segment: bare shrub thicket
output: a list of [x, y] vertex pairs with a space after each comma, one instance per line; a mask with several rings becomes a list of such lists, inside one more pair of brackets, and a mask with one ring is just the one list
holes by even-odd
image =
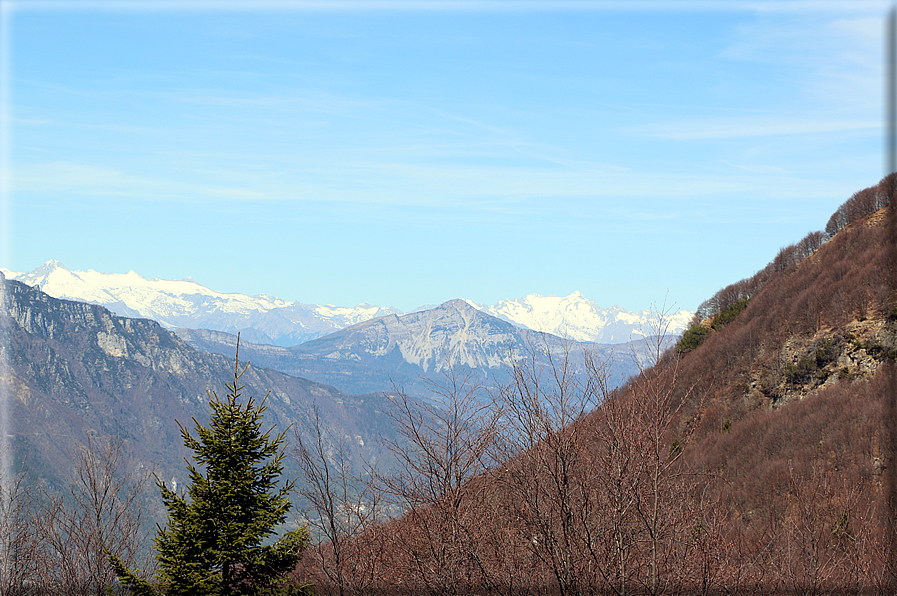
[[148, 471], [130, 476], [125, 469], [123, 442], [119, 439], [97, 440], [89, 437], [74, 456], [74, 469], [66, 492], [56, 495], [44, 489], [38, 522], [41, 540], [53, 565], [47, 568], [40, 584], [52, 586], [61, 594], [102, 595], [117, 579], [108, 559], [107, 550], [114, 550], [122, 560], [145, 571], [150, 562], [148, 556], [141, 560], [141, 546], [145, 540], [142, 524], [144, 508], [141, 502], [142, 490], [150, 475]]
[[650, 362], [640, 365], [640, 373], [625, 386], [609, 395], [591, 417], [591, 428], [600, 447], [599, 486], [604, 487], [606, 516], [614, 521], [606, 540], [609, 557], [604, 576], [609, 587], [618, 595], [635, 591], [656, 594], [696, 581], [695, 574], [708, 573], [709, 569], [698, 568], [691, 564], [701, 545], [698, 539], [706, 524], [699, 487], [702, 477], [683, 466], [682, 455], [689, 446], [693, 428], [683, 407], [692, 399], [692, 388], [680, 374], [680, 360], [677, 351], [665, 351], [668, 323], [665, 307], [654, 311], [653, 322], [645, 333], [651, 353]]
[[595, 374], [578, 374], [568, 353], [554, 354], [545, 346], [544, 351], [535, 347], [515, 364], [512, 381], [498, 393], [496, 402], [505, 422], [502, 444], [507, 462], [497, 477], [498, 489], [504, 497], [505, 515], [511, 520], [515, 534], [513, 544], [520, 553], [519, 558], [540, 563], [515, 581], [523, 587], [532, 589], [552, 583], [560, 594], [578, 593], [583, 588], [594, 585], [593, 558], [589, 546], [595, 541], [591, 538], [601, 532], [601, 516], [597, 514], [598, 503], [595, 495], [596, 473], [591, 461], [582, 455], [590, 439], [583, 435], [590, 432], [586, 425], [574, 425], [608, 395], [606, 363], [589, 360]]
[[25, 588], [31, 586], [48, 562], [43, 557], [35, 515], [36, 496], [33, 485], [22, 471], [0, 481], [0, 558], [0, 596], [10, 596], [22, 593]]
[[369, 531], [383, 515], [380, 493], [372, 486], [369, 476], [355, 471], [352, 464], [355, 460], [350, 440], [341, 429], [326, 427], [316, 406], [309, 421], [294, 427], [293, 456], [303, 476], [303, 481], [296, 490], [302, 512], [318, 543], [317, 547], [307, 552], [301, 568], [310, 572], [324, 574], [320, 593], [332, 593], [341, 596], [365, 593], [376, 580], [375, 565], [384, 545]]
[[431, 383], [430, 389], [440, 403], [438, 407], [427, 407], [398, 391], [390, 415], [395, 423], [399, 439], [387, 444], [397, 463], [394, 472], [377, 477], [378, 483], [385, 496], [405, 511], [402, 531], [393, 535], [393, 547], [402, 561], [411, 581], [431, 592], [447, 594], [466, 593], [472, 585], [489, 584], [492, 578], [484, 549], [488, 543], [478, 539], [483, 529], [480, 524], [488, 496], [488, 485], [475, 481], [495, 464], [494, 447], [499, 430], [501, 412], [493, 409], [486, 399], [474, 371], [457, 366], [452, 368], [441, 383]]
[[9, 493], [3, 495], [0, 521], [3, 543], [0, 594], [52, 594], [86, 596], [106, 594], [115, 581], [115, 576], [108, 562], [106, 549], [113, 549], [131, 564], [145, 568], [150, 564], [142, 525], [144, 508], [141, 498], [141, 492], [149, 474], [128, 474], [122, 440], [99, 440], [89, 437], [74, 455], [72, 472], [64, 489], [59, 493], [19, 473], [4, 485]]
[[719, 494], [720, 519], [726, 544], [737, 548], [724, 547], [719, 585], [731, 591], [754, 585], [789, 593], [861, 593], [883, 588], [886, 550], [882, 530], [882, 458], [884, 447], [880, 426], [882, 410], [883, 375], [875, 379], [828, 387], [812, 397], [768, 413], [763, 412], [732, 425], [730, 430], [706, 438], [696, 458], [717, 479], [713, 490]]

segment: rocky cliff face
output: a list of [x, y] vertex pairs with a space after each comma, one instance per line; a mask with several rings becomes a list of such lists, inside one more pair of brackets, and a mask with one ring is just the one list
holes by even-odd
[[[208, 391], [221, 391], [234, 374], [234, 358], [197, 351], [150, 319], [124, 319], [99, 306], [55, 299], [32, 287], [0, 277], [2, 308], [0, 315], [0, 356], [4, 365], [0, 370], [10, 423], [8, 429], [17, 462], [34, 474], [53, 482], [64, 478], [74, 452], [88, 435], [124, 438], [133, 468], [155, 468], [161, 477], [184, 481], [183, 459], [186, 455], [175, 419], [190, 428], [193, 418], [203, 423], [209, 419]], [[268, 392], [266, 422], [283, 429], [298, 421], [308, 420], [313, 405], [318, 405], [325, 426], [337, 427], [357, 445], [357, 455], [375, 460], [381, 456], [380, 433], [389, 436], [391, 427], [385, 413], [391, 402], [387, 395], [349, 396], [332, 387], [251, 365], [241, 380], [247, 386], [242, 395], [262, 399]]]

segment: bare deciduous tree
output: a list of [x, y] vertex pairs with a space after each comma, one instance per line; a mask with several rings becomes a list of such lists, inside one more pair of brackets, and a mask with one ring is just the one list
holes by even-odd
[[628, 425], [634, 426], [632, 440], [636, 441], [640, 454], [636, 477], [639, 481], [634, 510], [644, 529], [644, 558], [647, 562], [646, 587], [650, 595], [661, 592], [661, 564], [677, 560], [674, 550], [681, 546], [681, 530], [698, 527], [701, 517], [687, 507], [680, 495], [687, 492], [689, 475], [679, 465], [683, 451], [687, 443], [691, 429], [687, 426], [678, 429], [674, 427], [691, 392], [691, 387], [680, 387], [678, 352], [665, 350], [669, 326], [666, 304], [654, 310], [646, 337], [650, 344], [652, 359], [650, 367], [640, 366], [640, 373], [632, 383], [629, 398], [635, 407]]
[[523, 533], [520, 542], [542, 563], [559, 594], [577, 594], [583, 591], [609, 590], [622, 595], [637, 585], [652, 594], [663, 592], [663, 574], [686, 556], [690, 546], [686, 534], [699, 525], [701, 515], [683, 505], [679, 491], [687, 491], [693, 477], [679, 467], [690, 430], [679, 426], [682, 408], [690, 392], [680, 387], [676, 355], [668, 352], [668, 321], [664, 307], [655, 312], [655, 320], [645, 336], [647, 356], [632, 354], [642, 373], [621, 390], [610, 391], [607, 362], [586, 352], [582, 369], [568, 352], [556, 355], [546, 348], [516, 362], [513, 382], [500, 393], [500, 404], [505, 414], [509, 462], [502, 475], [516, 510], [511, 512]]
[[0, 596], [9, 596], [22, 593], [31, 586], [34, 579], [47, 564], [43, 557], [34, 514], [35, 494], [24, 473], [20, 472], [1, 482], [2, 492], [0, 496], [0, 551]]
[[[496, 401], [505, 421], [504, 438], [506, 464], [500, 478], [509, 497], [510, 516], [518, 522], [518, 542], [548, 570], [560, 594], [577, 593], [595, 578], [585, 562], [603, 531], [593, 492], [594, 471], [591, 460], [586, 454], [589, 429], [587, 424], [575, 424], [608, 395], [606, 362], [590, 359], [592, 370], [577, 370], [569, 350], [554, 354], [548, 345], [530, 347], [529, 354], [515, 362], [512, 382], [498, 393]], [[531, 588], [544, 588], [545, 577], [530, 577]]]
[[55, 495], [44, 487], [37, 519], [38, 533], [47, 557], [52, 562], [39, 577], [42, 585], [51, 587], [60, 594], [102, 596], [117, 578], [109, 563], [106, 551], [111, 550], [132, 567], [139, 566], [144, 570], [151, 564], [148, 556], [142, 558], [142, 546], [146, 537], [142, 529], [143, 509], [140, 499], [142, 489], [149, 477], [149, 472], [128, 475], [125, 470], [125, 456], [122, 439], [96, 440], [89, 436], [74, 457], [74, 467], [66, 493]]
[[480, 516], [487, 496], [485, 483], [474, 481], [489, 469], [493, 461], [493, 450], [498, 434], [500, 412], [492, 408], [471, 371], [456, 366], [447, 370], [443, 383], [431, 382], [430, 389], [437, 398], [438, 406], [428, 407], [397, 390], [395, 408], [390, 414], [398, 429], [399, 441], [386, 443], [396, 458], [396, 471], [378, 478], [382, 490], [406, 511], [405, 521], [413, 526], [413, 532], [398, 536], [399, 546], [405, 553], [412, 578], [431, 592], [449, 594], [464, 593], [472, 583], [489, 585], [493, 580], [479, 547]]
[[325, 428], [316, 405], [310, 421], [294, 428], [295, 446], [292, 453], [302, 473], [302, 481], [298, 486], [297, 492], [303, 502], [302, 511], [309, 524], [316, 532], [319, 543], [311, 555], [317, 558], [317, 565], [339, 596], [364, 593], [375, 581], [375, 564], [380, 544], [363, 533], [372, 527], [380, 515], [380, 496], [367, 479], [354, 471], [352, 448], [347, 436], [338, 428]]

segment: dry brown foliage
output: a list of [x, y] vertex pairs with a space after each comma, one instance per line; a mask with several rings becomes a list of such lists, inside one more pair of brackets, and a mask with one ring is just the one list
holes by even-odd
[[[861, 219], [884, 206], [881, 194], [867, 188], [844, 204], [827, 235], [817, 231], [781, 251], [763, 271], [722, 290], [703, 306], [700, 316], [711, 316], [748, 297], [749, 305], [730, 324], [710, 334], [700, 347], [684, 355], [657, 350], [654, 364], [618, 390], [609, 391], [605, 363], [586, 358], [586, 371], [576, 370], [563, 356], [540, 365], [534, 357], [518, 359], [512, 382], [493, 397], [493, 412], [467, 407], [460, 419], [476, 422], [464, 433], [449, 431], [458, 421], [444, 413], [435, 427], [408, 406], [401, 417], [410, 443], [393, 447], [406, 462], [405, 475], [391, 479], [388, 491], [403, 498], [406, 516], [358, 531], [358, 539], [382, 548], [372, 562], [370, 591], [415, 593], [574, 594], [889, 594], [886, 480], [889, 465], [888, 435], [880, 428], [890, 390], [888, 375], [894, 323], [886, 318], [891, 287], [887, 266], [887, 231], [880, 218]], [[830, 363], [855, 343], [846, 327], [865, 320], [875, 324], [881, 345], [865, 346], [880, 364], [876, 374], [834, 376]], [[795, 372], [794, 346], [806, 346], [808, 373]], [[485, 404], [481, 395], [464, 404]]]

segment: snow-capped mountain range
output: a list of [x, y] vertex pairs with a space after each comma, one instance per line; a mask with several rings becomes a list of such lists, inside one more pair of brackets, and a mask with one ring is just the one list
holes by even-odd
[[[470, 303], [480, 310], [521, 327], [582, 342], [611, 343], [623, 343], [656, 333], [656, 315], [650, 310], [630, 312], [619, 306], [604, 308], [576, 291], [565, 297], [530, 294], [523, 298], [501, 301], [494, 305]], [[686, 310], [680, 310], [669, 315], [665, 321], [669, 326], [665, 331], [670, 334], [681, 334], [688, 326], [694, 313]]]
[[[247, 340], [255, 343], [285, 346], [296, 345], [378, 317], [404, 314], [397, 309], [363, 303], [354, 307], [308, 304], [268, 296], [218, 292], [202, 286], [191, 279], [177, 280], [147, 279], [133, 271], [121, 274], [69, 270], [60, 262], [52, 260], [30, 272], [21, 273], [0, 269], [7, 278], [17, 280], [40, 289], [53, 297], [99, 304], [122, 316], [150, 318], [170, 329], [181, 328], [207, 329], [232, 333], [241, 332]], [[489, 305], [464, 300], [479, 310], [523, 328], [549, 333], [577, 341], [604, 343], [623, 343], [651, 333], [654, 316], [650, 310], [630, 312], [618, 306], [603, 308], [577, 291], [566, 297], [530, 295]], [[669, 316], [667, 333], [682, 333], [694, 314], [681, 309]]]

